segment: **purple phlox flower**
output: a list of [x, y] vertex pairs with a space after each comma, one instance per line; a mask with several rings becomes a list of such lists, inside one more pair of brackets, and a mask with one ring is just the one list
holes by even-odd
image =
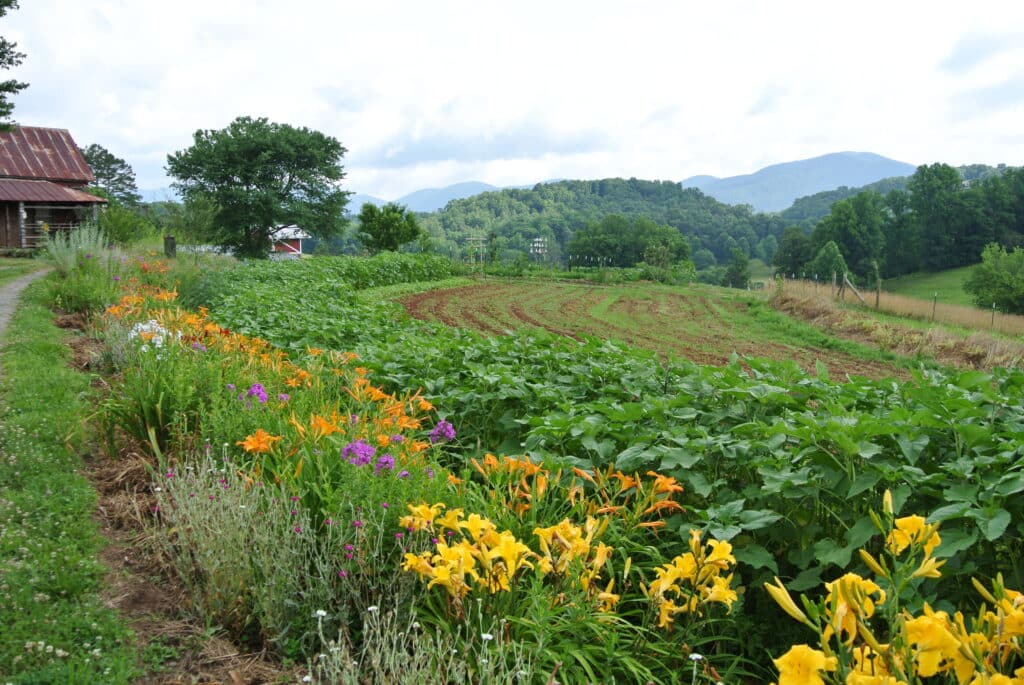
[[395, 458], [389, 454], [382, 454], [377, 460], [375, 466], [375, 474], [379, 474], [380, 470], [393, 470], [395, 466]]
[[226, 388], [230, 390], [235, 390], [236, 388], [236, 386], [232, 383], [228, 383], [227, 385], [226, 383]]
[[92, 257], [91, 253], [86, 253], [84, 256], [85, 259], [89, 259]]
[[120, 281], [120, 277], [118, 275], [114, 275], [113, 278], [114, 281], [116, 282]]
[[426, 472], [427, 477], [431, 479], [434, 478], [435, 474], [434, 470], [432, 468], [428, 467], [427, 467], [425, 472]]
[[342, 457], [347, 459], [350, 464], [357, 466], [362, 466], [372, 463], [376, 450], [373, 446], [362, 440], [357, 440], [343, 447], [341, 454]]
[[268, 397], [264, 387], [259, 383], [253, 383], [247, 392], [247, 395], [251, 397], [256, 397], [260, 403], [265, 403]]
[[355, 424], [359, 422], [359, 415], [355, 414], [351, 414], [349, 418], [350, 424]]
[[246, 396], [245, 393], [239, 393], [238, 397], [236, 398], [240, 401], [244, 401]]
[[400, 479], [404, 479], [409, 477], [411, 473], [407, 470], [403, 469], [396, 475]]
[[284, 402], [286, 402], [290, 400], [290, 395], [286, 393], [280, 393], [277, 397], [279, 401]]
[[404, 442], [405, 438], [402, 434], [398, 434], [390, 436], [390, 440], [391, 442], [400, 443]]
[[198, 351], [203, 352], [207, 351], [207, 347], [203, 344], [197, 341], [192, 344], [192, 349]]
[[388, 502], [382, 502], [381, 506], [386, 509], [390, 506]]
[[456, 435], [454, 427], [451, 423], [446, 420], [440, 420], [429, 434], [429, 439], [431, 443], [436, 443], [442, 441], [446, 441], [454, 439]]

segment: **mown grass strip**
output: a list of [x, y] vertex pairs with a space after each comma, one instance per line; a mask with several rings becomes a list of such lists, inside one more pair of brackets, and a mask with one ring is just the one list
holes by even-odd
[[139, 674], [130, 634], [116, 613], [105, 607], [98, 593], [106, 570], [96, 558], [103, 544], [93, 517], [97, 494], [81, 474], [82, 431], [78, 430], [88, 409], [89, 377], [68, 367], [69, 353], [45, 303], [45, 287], [37, 282], [28, 287], [4, 337], [2, 352], [3, 375], [0, 414], [0, 626], [0, 683], [127, 683]]

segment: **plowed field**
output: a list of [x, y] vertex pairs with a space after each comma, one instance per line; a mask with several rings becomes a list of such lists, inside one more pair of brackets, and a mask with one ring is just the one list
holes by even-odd
[[494, 335], [505, 334], [524, 327], [534, 327], [576, 338], [590, 336], [616, 340], [666, 355], [681, 356], [702, 364], [720, 365], [728, 362], [732, 354], [790, 360], [813, 372], [816, 360], [824, 363], [833, 377], [842, 378], [845, 374], [872, 377], [905, 376], [906, 372], [884, 363], [821, 347], [808, 346], [794, 331], [794, 325], [779, 323], [777, 316], [756, 316], [741, 298], [732, 299], [715, 290], [698, 287], [685, 288], [651, 285], [606, 286], [570, 283], [486, 282], [454, 289], [430, 291], [404, 297], [400, 300], [412, 316]]

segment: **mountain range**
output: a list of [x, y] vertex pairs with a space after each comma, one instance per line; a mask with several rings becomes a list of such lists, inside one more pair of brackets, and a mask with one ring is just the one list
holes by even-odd
[[791, 206], [796, 199], [842, 186], [859, 187], [887, 178], [913, 175], [915, 166], [868, 152], [839, 152], [803, 160], [771, 165], [750, 174], [720, 178], [704, 175], [687, 178], [681, 182], [683, 187], [694, 187], [726, 204], [748, 204], [758, 211], [781, 211]]
[[[682, 187], [693, 187], [723, 203], [750, 206], [756, 211], [776, 212], [790, 207], [796, 199], [845, 186], [855, 188], [888, 178], [912, 175], [916, 169], [913, 165], [868, 152], [838, 152], [807, 159], [771, 165], [753, 173], [721, 178], [708, 175], [692, 176], [681, 181]], [[439, 188], [420, 189], [393, 200], [415, 212], [431, 212], [443, 209], [450, 201], [471, 197], [484, 192], [502, 190], [497, 186], [477, 181], [467, 181]], [[356, 193], [349, 198], [348, 211], [355, 215], [365, 202], [380, 206], [389, 201], [371, 195]], [[143, 201], [178, 200], [176, 194], [168, 188], [140, 189]], [[532, 188], [533, 184], [507, 187], [509, 188]], [[549, 183], [559, 179], [543, 181]]]

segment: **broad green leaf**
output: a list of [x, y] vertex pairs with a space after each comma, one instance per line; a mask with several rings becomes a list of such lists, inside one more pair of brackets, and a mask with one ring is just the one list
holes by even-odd
[[1024, 490], [1024, 472], [1020, 471], [1005, 474], [995, 488], [995, 491], [1000, 494], [1006, 496], [1018, 493]]
[[677, 468], [691, 469], [701, 461], [702, 455], [682, 448], [667, 448], [662, 452], [661, 461], [661, 469], [666, 470]]
[[935, 552], [935, 556], [941, 558], [952, 557], [958, 553], [968, 549], [976, 543], [978, 538], [978, 532], [976, 528], [972, 528], [969, 532], [958, 528], [954, 529], [942, 529], [940, 537], [943, 540]]
[[846, 498], [851, 498], [875, 486], [881, 480], [882, 474], [876, 471], [867, 471], [859, 474], [851, 485]]
[[719, 540], [726, 541], [730, 540], [741, 533], [742, 529], [738, 526], [734, 525], [723, 524], [716, 522], [710, 522], [707, 527], [708, 533], [713, 537]]
[[793, 581], [786, 583], [786, 587], [793, 592], [803, 592], [820, 586], [822, 582], [821, 579], [822, 567], [818, 566], [806, 569], [796, 576]]
[[765, 568], [771, 571], [775, 574], [778, 574], [778, 566], [773, 556], [763, 547], [754, 543], [750, 543], [734, 550], [733, 554], [738, 561], [756, 568]]
[[964, 517], [971, 508], [970, 503], [961, 502], [957, 502], [939, 508], [932, 512], [931, 515], [927, 518], [928, 522], [940, 522], [946, 520]]
[[741, 527], [746, 530], [753, 530], [767, 527], [782, 518], [781, 515], [769, 510], [745, 510], [739, 513], [738, 517]]
[[972, 503], [976, 502], [979, 489], [977, 485], [966, 483], [958, 483], [949, 487], [943, 492], [943, 496], [948, 500], [952, 502], [957, 502]]
[[1011, 516], [1009, 512], [1001, 508], [996, 510], [994, 514], [990, 515], [983, 511], [972, 512], [972, 516], [976, 521], [980, 530], [988, 541], [992, 541], [998, 539], [1005, 531], [1011, 520]]

